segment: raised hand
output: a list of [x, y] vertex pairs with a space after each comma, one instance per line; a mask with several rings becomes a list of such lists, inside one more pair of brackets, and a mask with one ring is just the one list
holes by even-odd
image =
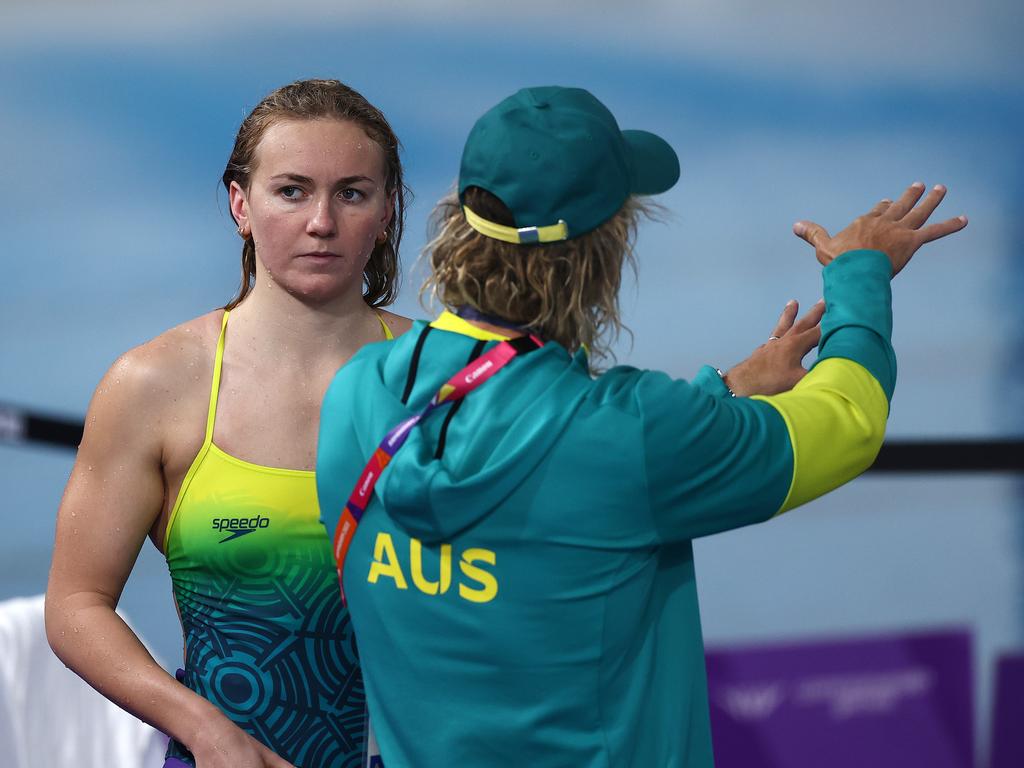
[[797, 221], [793, 228], [794, 233], [814, 247], [818, 261], [824, 266], [841, 254], [851, 250], [866, 249], [882, 251], [890, 258], [894, 276], [903, 269], [920, 246], [963, 229], [967, 224], [967, 216], [960, 216], [926, 226], [926, 223], [945, 195], [947, 189], [942, 185], [937, 185], [921, 200], [926, 185], [915, 181], [895, 203], [885, 198], [866, 214], [859, 217], [835, 236], [831, 236], [822, 226], [810, 221]]
[[729, 370], [725, 375], [726, 384], [738, 396], [771, 395], [790, 390], [806, 373], [801, 362], [808, 352], [817, 345], [820, 338], [820, 322], [825, 310], [824, 301], [818, 301], [801, 319], [796, 319], [799, 308], [797, 301], [793, 300], [787, 303], [767, 342], [758, 347], [749, 357]]

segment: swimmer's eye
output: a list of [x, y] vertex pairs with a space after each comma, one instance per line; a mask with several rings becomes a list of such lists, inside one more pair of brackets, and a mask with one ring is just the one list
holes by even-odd
[[293, 185], [288, 185], [279, 189], [279, 194], [287, 200], [299, 200], [303, 193], [302, 189], [300, 187]]
[[339, 194], [342, 199], [348, 202], [357, 202], [362, 200], [367, 196], [364, 192], [355, 188], [349, 187], [343, 189]]

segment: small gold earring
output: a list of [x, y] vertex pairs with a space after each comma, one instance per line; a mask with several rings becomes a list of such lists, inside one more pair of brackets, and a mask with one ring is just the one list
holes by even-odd
[[389, 233], [386, 229], [376, 236], [376, 241], [378, 244], [382, 244], [386, 242], [389, 238]]

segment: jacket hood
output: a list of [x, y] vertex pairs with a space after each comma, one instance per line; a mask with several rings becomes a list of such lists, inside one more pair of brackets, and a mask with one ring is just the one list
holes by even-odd
[[[439, 406], [416, 425], [388, 465], [374, 491], [389, 517], [404, 531], [426, 543], [448, 540], [491, 514], [496, 507], [535, 472], [574, 417], [586, 397], [589, 374], [584, 353], [572, 358], [558, 343], [546, 343], [542, 348], [517, 357], [467, 396], [450, 421], [443, 452], [436, 458], [442, 423], [456, 404]], [[407, 406], [402, 401], [419, 336], [424, 332], [424, 323], [418, 323], [392, 346], [392, 350], [373, 374], [380, 382], [366, 382], [376, 395], [369, 407], [359, 409], [356, 432], [363, 454], [369, 457], [392, 426], [421, 411], [440, 386], [465, 366], [477, 339], [456, 332], [432, 329], [416, 366], [416, 384]]]

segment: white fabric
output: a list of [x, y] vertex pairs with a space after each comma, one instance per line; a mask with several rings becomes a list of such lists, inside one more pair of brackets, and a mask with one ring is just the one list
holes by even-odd
[[0, 765], [7, 768], [160, 768], [167, 740], [156, 730], [125, 712], [96, 692], [56, 658], [45, 637], [43, 596], [0, 601]]

